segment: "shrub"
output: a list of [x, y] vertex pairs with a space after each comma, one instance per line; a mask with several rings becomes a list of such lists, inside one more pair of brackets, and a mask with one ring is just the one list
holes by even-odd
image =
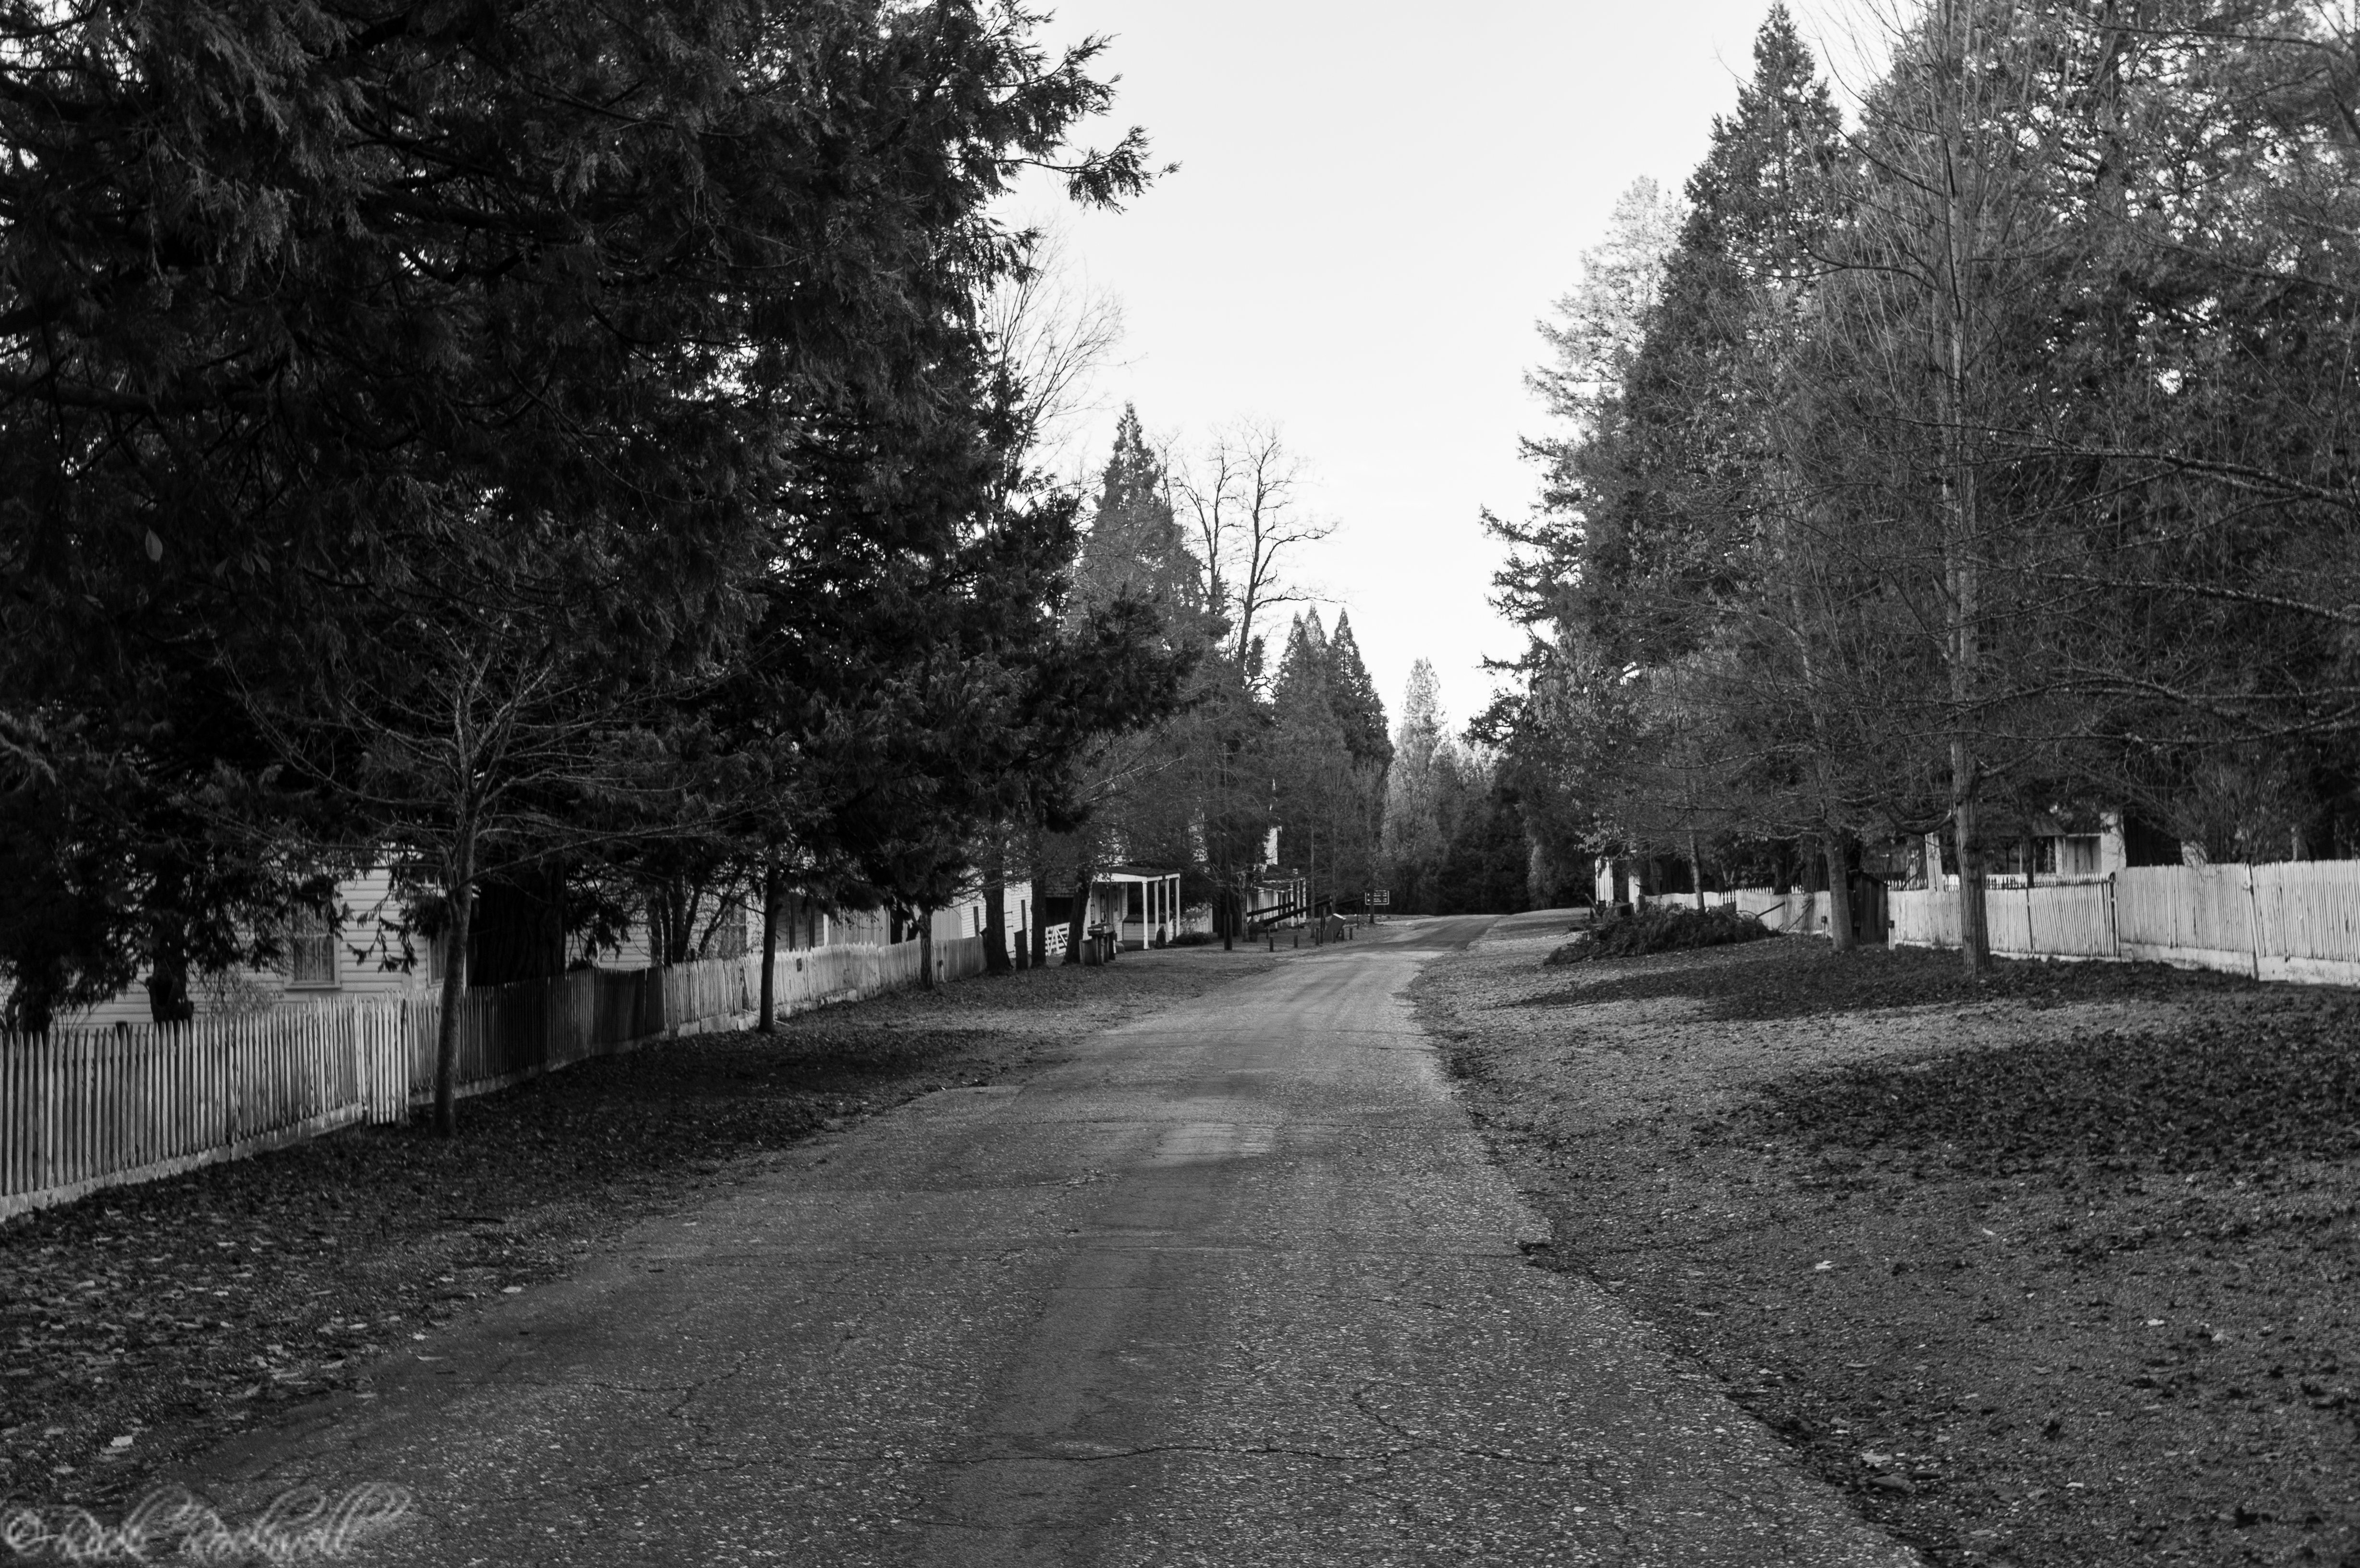
[[1617, 912], [1603, 920], [1579, 938], [1555, 950], [1545, 962], [1546, 965], [1720, 946], [1761, 940], [1774, 934], [1759, 919], [1725, 905], [1700, 910], [1687, 907], [1655, 906], [1627, 914]]

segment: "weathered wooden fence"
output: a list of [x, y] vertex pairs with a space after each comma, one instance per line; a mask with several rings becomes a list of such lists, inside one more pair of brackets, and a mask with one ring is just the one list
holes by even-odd
[[[1985, 909], [1993, 951], [2011, 955], [2147, 960], [2249, 975], [2265, 979], [2360, 985], [2360, 860], [2128, 868], [2102, 882], [1986, 889]], [[1892, 941], [1901, 944], [1956, 947], [1959, 940], [1956, 890], [1918, 889], [1891, 894]]]
[[[1782, 894], [1767, 888], [1743, 888], [1726, 891], [1708, 891], [1704, 896], [1707, 907], [1732, 905], [1746, 914], [1754, 915], [1775, 931], [1808, 934], [1824, 931], [1828, 923], [1826, 894], [1797, 891]], [[1639, 900], [1645, 906], [1658, 908], [1696, 908], [1696, 896], [1692, 893], [1659, 893], [1644, 895]]]
[[[921, 946], [915, 941], [889, 945], [850, 945], [778, 953], [773, 971], [774, 994], [784, 1007], [808, 1006], [866, 996], [915, 985], [921, 977]], [[938, 939], [934, 944], [937, 981], [946, 982], [982, 974], [985, 967], [985, 937]], [[759, 955], [745, 964], [746, 985], [759, 986]], [[749, 989], [738, 1010], [751, 1013], [759, 997]]]
[[[433, 1095], [439, 997], [348, 1006], [310, 1005], [164, 1027], [54, 1029], [45, 1036], [0, 1035], [0, 1219], [110, 1186], [153, 1179], [279, 1147], [358, 1122], [398, 1122]], [[629, 971], [583, 969], [548, 979], [468, 991], [461, 1004], [456, 1084], [462, 1095], [483, 1093], [665, 1036], [745, 1026], [758, 1005], [759, 956]], [[920, 943], [847, 945], [778, 954], [773, 972], [774, 1004], [781, 1014], [910, 985], [920, 980]], [[982, 937], [934, 942], [937, 979], [954, 981], [983, 971]]]
[[54, 1030], [43, 1037], [0, 1035], [0, 1216], [73, 1198], [101, 1187], [161, 1176], [295, 1142], [356, 1121], [394, 1118], [407, 1104], [408, 1021], [399, 1007], [307, 1007], [164, 1027]]

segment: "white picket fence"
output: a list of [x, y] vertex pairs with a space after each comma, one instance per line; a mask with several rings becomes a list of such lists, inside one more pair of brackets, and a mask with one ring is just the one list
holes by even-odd
[[[922, 975], [921, 943], [909, 942], [890, 945], [848, 944], [776, 954], [773, 969], [774, 1006], [782, 1013], [907, 987], [917, 984]], [[743, 991], [735, 1008], [725, 1006], [728, 996], [716, 991], [698, 999], [707, 1005], [695, 1016], [708, 1019], [704, 1028], [737, 1028], [750, 1021], [759, 1001], [759, 953], [743, 962]], [[986, 966], [984, 936], [937, 939], [933, 944], [937, 981], [945, 983], [983, 974]]]
[[[1721, 902], [1733, 902], [1742, 912], [1755, 916], [1773, 930], [1798, 934], [1820, 934], [1829, 928], [1827, 894], [1798, 891], [1782, 894], [1767, 889], [1740, 889], [1718, 897]], [[1715, 900], [1716, 895], [1707, 893], [1708, 901]]]
[[[2157, 961], [2280, 980], [2360, 985], [2360, 860], [2127, 868], [2100, 882], [1986, 889], [1986, 919], [1993, 952], [2010, 955]], [[1959, 945], [1956, 890], [1919, 889], [1889, 894], [1892, 941], [1898, 944], [1952, 947]]]
[[[295, 1143], [354, 1123], [399, 1121], [433, 1096], [439, 998], [432, 996], [347, 1006], [311, 1005], [163, 1027], [56, 1029], [42, 1036], [0, 1035], [0, 1220], [112, 1186], [143, 1181]], [[748, 1026], [758, 1005], [760, 959], [758, 955], [641, 970], [577, 970], [560, 976], [467, 992], [459, 1030], [458, 1093], [474, 1095], [659, 1038]], [[774, 1004], [781, 1015], [912, 985], [922, 975], [919, 942], [848, 945], [778, 953], [773, 969]], [[948, 982], [983, 972], [983, 937], [935, 942], [936, 977]]]
[[[1706, 907], [1731, 906], [1757, 918], [1775, 931], [1800, 934], [1824, 934], [1829, 928], [1827, 894], [1797, 891], [1782, 894], [1767, 888], [1742, 888], [1725, 891], [1708, 891], [1704, 896]], [[1641, 902], [1649, 908], [1696, 909], [1696, 896], [1692, 893], [1643, 895]]]
[[46, 1036], [0, 1035], [0, 1218], [126, 1181], [148, 1180], [293, 1143], [360, 1120], [394, 1120], [408, 1105], [405, 1040], [411, 1027], [401, 1007], [311, 1008], [156, 1028], [54, 1030]]

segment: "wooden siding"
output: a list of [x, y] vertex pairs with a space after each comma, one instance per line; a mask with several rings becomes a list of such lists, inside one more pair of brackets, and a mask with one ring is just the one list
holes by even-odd
[[[410, 972], [399, 968], [403, 953], [400, 938], [390, 927], [399, 913], [388, 869], [381, 868], [338, 883], [335, 897], [344, 915], [334, 946], [336, 975], [333, 985], [291, 986], [285, 968], [245, 968], [232, 974], [224, 995], [209, 999], [202, 984], [195, 986], [200, 1015], [245, 1014], [286, 1007], [309, 1008], [330, 1003], [360, 1003], [401, 999], [417, 994], [428, 985], [429, 956], [420, 942]], [[59, 1018], [65, 1028], [150, 1027], [151, 1014], [144, 978], [107, 1001]], [[242, 1004], [224, 1008], [223, 1000]]]

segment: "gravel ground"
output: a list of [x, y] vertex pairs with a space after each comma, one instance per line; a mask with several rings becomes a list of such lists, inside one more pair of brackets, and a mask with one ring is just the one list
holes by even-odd
[[2360, 1349], [2350, 1296], [2360, 1252], [2360, 1068], [2352, 1052], [2360, 996], [2342, 989], [2278, 986], [2142, 965], [2006, 964], [1982, 984], [1964, 979], [1954, 954], [1877, 950], [1842, 956], [1806, 938], [1545, 970], [1565, 920], [1524, 918], [1426, 970], [1413, 992], [1502, 1159], [1554, 1222], [1536, 1263], [1592, 1275], [1652, 1320], [1863, 1510], [1946, 1564], [2360, 1563]]
[[90, 1197], [0, 1227], [0, 1503], [115, 1505], [224, 1434], [272, 1421], [333, 1389], [366, 1394], [377, 1357], [486, 1301], [560, 1276], [639, 1219], [698, 1203], [705, 1189], [745, 1181], [770, 1155], [810, 1133], [946, 1086], [1002, 1080], [1064, 1059], [1069, 1042], [1270, 967], [1264, 955], [1183, 950], [1127, 956], [1108, 969], [1054, 968], [799, 1015], [770, 1040], [748, 1033], [700, 1036], [598, 1062], [462, 1105], [463, 1136], [446, 1143], [415, 1127], [353, 1129], [285, 1151]]

